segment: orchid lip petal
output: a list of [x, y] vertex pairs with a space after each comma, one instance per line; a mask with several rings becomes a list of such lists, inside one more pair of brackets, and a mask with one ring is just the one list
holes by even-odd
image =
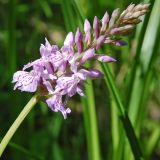
[[62, 114], [65, 120], [67, 118], [67, 114], [71, 113], [71, 112], [70, 108], [66, 108], [65, 104], [62, 102], [62, 95], [56, 94], [58, 95], [53, 95], [53, 96], [46, 100], [46, 102], [51, 109], [52, 111], [56, 112], [60, 111]]
[[12, 82], [15, 83], [16, 83], [14, 87], [14, 91], [16, 88], [22, 91], [31, 92], [35, 92], [37, 89], [40, 79], [39, 75], [34, 71], [30, 72], [22, 71], [16, 71], [18, 72], [14, 73]]
[[50, 82], [45, 80], [44, 80], [43, 84], [45, 85], [49, 93], [49, 94], [53, 94], [54, 92], [53, 88]]

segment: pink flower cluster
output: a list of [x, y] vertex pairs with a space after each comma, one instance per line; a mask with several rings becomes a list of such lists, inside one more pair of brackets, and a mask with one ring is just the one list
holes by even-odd
[[[52, 45], [46, 40], [45, 45], [41, 44], [40, 50], [41, 58], [34, 61], [24, 66], [23, 71], [17, 71], [13, 76], [13, 80], [12, 82], [16, 83], [13, 89], [18, 89], [22, 91], [31, 92], [36, 92], [40, 88], [44, 88], [38, 91], [45, 92], [44, 94], [49, 95], [49, 98], [45, 101], [51, 109], [55, 112], [61, 111], [65, 119], [68, 116], [66, 115], [72, 111], [66, 107], [66, 101], [70, 97], [71, 97], [77, 93], [82, 96], [84, 96], [83, 89], [83, 85], [87, 77], [94, 78], [98, 78], [102, 76], [102, 74], [99, 70], [93, 69], [87, 69], [82, 66], [87, 60], [92, 59], [96, 59], [100, 61], [107, 62], [114, 61], [114, 59], [106, 55], [99, 55], [95, 54], [95, 48], [90, 48], [82, 52], [80, 39], [77, 43], [78, 51], [74, 53], [75, 37], [71, 31], [67, 36], [64, 42], [64, 46], [60, 49], [56, 45]], [[31, 67], [33, 68], [29, 72], [25, 70]], [[62, 100], [63, 95], [66, 100]]]
[[[140, 4], [136, 6], [134, 4], [130, 4], [127, 9], [120, 14], [119, 9], [114, 10], [112, 14], [110, 20], [107, 11], [101, 20], [101, 21], [95, 16], [92, 29], [90, 22], [86, 18], [84, 25], [84, 32], [82, 33], [78, 27], [75, 35], [71, 32], [65, 37], [64, 45], [60, 48], [56, 45], [51, 45], [46, 38], [45, 41], [45, 45], [41, 44], [40, 51], [41, 57], [34, 61], [25, 65], [22, 71], [17, 71], [13, 76], [13, 83], [15, 83], [14, 89], [18, 89], [22, 91], [31, 92], [37, 92], [46, 98], [46, 102], [51, 109], [55, 112], [61, 111], [65, 119], [71, 111], [67, 106], [66, 107], [68, 98], [74, 96], [77, 92], [80, 96], [84, 96], [83, 89], [84, 91], [84, 83], [88, 77], [91, 78], [97, 78], [102, 77], [102, 73], [98, 70], [89, 68], [85, 68], [84, 65], [88, 60], [92, 59], [97, 60], [103, 62], [112, 62], [116, 60], [111, 57], [106, 55], [101, 55], [95, 53], [103, 44], [108, 43], [113, 44], [119, 46], [125, 45], [125, 42], [120, 39], [113, 38], [117, 35], [125, 35], [129, 33], [133, 28], [136, 24], [140, 22], [139, 17], [148, 11], [149, 4]], [[31, 68], [29, 72], [27, 68]]]

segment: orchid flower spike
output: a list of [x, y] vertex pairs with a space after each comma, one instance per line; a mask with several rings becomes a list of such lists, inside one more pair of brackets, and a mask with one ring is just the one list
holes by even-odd
[[60, 48], [56, 45], [51, 45], [45, 37], [45, 44], [41, 44], [40, 49], [40, 58], [32, 62], [25, 65], [22, 71], [17, 71], [13, 76], [13, 83], [15, 83], [14, 90], [17, 89], [27, 92], [38, 92], [39, 95], [43, 97], [51, 110], [55, 112], [61, 112], [65, 119], [67, 118], [67, 115], [71, 113], [71, 109], [67, 107], [67, 100], [76, 94], [83, 96], [85, 95], [83, 91], [85, 83], [88, 77], [93, 79], [100, 78], [104, 75], [99, 70], [91, 68], [85, 68], [84, 64], [88, 61], [91, 60], [103, 62], [115, 62], [116, 60], [108, 55], [104, 54], [97, 54], [97, 50], [98, 50], [105, 44], [111, 44], [117, 46], [122, 46], [127, 44], [123, 41], [120, 36], [126, 35], [130, 33], [133, 29], [135, 25], [141, 21], [139, 17], [148, 12], [149, 4], [138, 4], [140, 5], [131, 4], [121, 13], [119, 9], [114, 10], [110, 19], [107, 11], [101, 20], [100, 20], [95, 16], [92, 29], [90, 22], [86, 19], [84, 23], [84, 32], [78, 28], [75, 35], [71, 32], [68, 33], [64, 41], [64, 45]]

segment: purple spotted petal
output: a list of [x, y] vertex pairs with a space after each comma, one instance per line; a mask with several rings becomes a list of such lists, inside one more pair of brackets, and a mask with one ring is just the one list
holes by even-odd
[[34, 66], [35, 65], [42, 65], [43, 67], [43, 63], [42, 59], [38, 59], [32, 62], [27, 63], [29, 64], [24, 65], [23, 70], [27, 70], [26, 69]]
[[71, 111], [68, 107], [67, 109], [65, 105], [62, 101], [62, 96], [60, 95], [55, 95], [50, 98], [46, 100], [46, 102], [51, 109], [52, 111], [56, 112], [60, 111], [63, 115], [65, 120], [67, 118], [67, 114], [71, 113]]
[[77, 61], [80, 55], [81, 54], [77, 53], [73, 55], [75, 56], [71, 57], [73, 58], [69, 60], [70, 68], [72, 72], [76, 73], [77, 71], [78, 66], [78, 62]]
[[77, 93], [81, 96], [85, 96], [84, 91], [83, 93], [84, 87], [80, 85], [78, 85], [77, 88]]
[[69, 76], [66, 76], [58, 78], [57, 82], [56, 80], [57, 84], [56, 89], [56, 94], [58, 90], [59, 92], [60, 90], [61, 94], [66, 94], [70, 97], [71, 97], [76, 94], [78, 85], [83, 81], [86, 80], [86, 75], [80, 72], [78, 72]]
[[17, 71], [15, 74], [14, 72], [13, 79], [12, 83], [16, 83], [14, 87], [14, 91], [16, 89], [18, 89], [22, 91], [30, 92], [34, 92], [36, 91], [40, 81], [40, 77], [37, 73], [33, 71], [29, 72], [23, 71]]
[[43, 83], [46, 87], [49, 93], [49, 94], [53, 94], [54, 92], [53, 88], [50, 82], [43, 79]]
[[61, 49], [61, 53], [63, 57], [63, 59], [68, 61], [69, 60], [74, 56], [74, 51], [73, 47], [67, 46], [63, 46]]

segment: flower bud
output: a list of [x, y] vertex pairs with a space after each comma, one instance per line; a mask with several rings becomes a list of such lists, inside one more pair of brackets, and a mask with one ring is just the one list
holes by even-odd
[[127, 9], [127, 12], [132, 12], [132, 11], [135, 6], [135, 4], [131, 4], [127, 7], [126, 11]]
[[94, 35], [96, 39], [99, 37], [100, 29], [100, 25], [99, 20], [96, 15], [93, 22]]
[[117, 34], [121, 34], [123, 32], [127, 32], [133, 29], [134, 27], [134, 25], [126, 25], [126, 26], [112, 29], [110, 32], [111, 35]]
[[97, 54], [96, 59], [102, 62], [114, 62], [117, 61], [113, 58], [109, 56], [105, 55], [98, 55]]
[[91, 32], [90, 34], [91, 27], [90, 23], [86, 18], [84, 25], [85, 38], [85, 42], [87, 43], [88, 46], [91, 42]]
[[128, 44], [124, 41], [122, 40], [115, 40], [117, 41], [112, 41], [112, 45], [113, 44], [117, 46], [123, 46]]
[[133, 13], [131, 17], [132, 18], [137, 18], [143, 13], [140, 11], [136, 11], [138, 12]]
[[142, 9], [143, 10], [148, 10], [148, 9], [150, 5], [151, 4], [143, 4]]
[[143, 8], [143, 4], [139, 4], [134, 7], [134, 12], [141, 11]]
[[133, 14], [132, 12], [128, 12], [124, 17], [124, 19], [126, 19], [130, 18]]
[[109, 28], [112, 28], [114, 25], [115, 21], [118, 17], [120, 13], [119, 7], [118, 9], [115, 9], [112, 14], [109, 24]]
[[74, 42], [74, 36], [72, 32], [69, 32], [66, 37], [66, 38], [64, 42], [64, 46], [73, 46]]
[[75, 41], [78, 51], [78, 53], [81, 53], [83, 50], [83, 41], [82, 43], [83, 36], [78, 27], [76, 33], [75, 37]]
[[84, 31], [85, 33], [89, 31], [90, 31], [91, 27], [90, 22], [86, 19], [84, 23]]
[[126, 19], [121, 22], [121, 24], [137, 24], [141, 22], [141, 20], [136, 18], [132, 19]]
[[86, 76], [92, 78], [99, 78], [103, 76], [102, 72], [98, 71], [100, 70], [92, 69], [87, 70], [85, 69], [81, 69], [80, 72], [81, 73]]
[[107, 24], [109, 21], [109, 16], [107, 10], [103, 17], [101, 21], [102, 23], [101, 32], [105, 32], [107, 25]]

